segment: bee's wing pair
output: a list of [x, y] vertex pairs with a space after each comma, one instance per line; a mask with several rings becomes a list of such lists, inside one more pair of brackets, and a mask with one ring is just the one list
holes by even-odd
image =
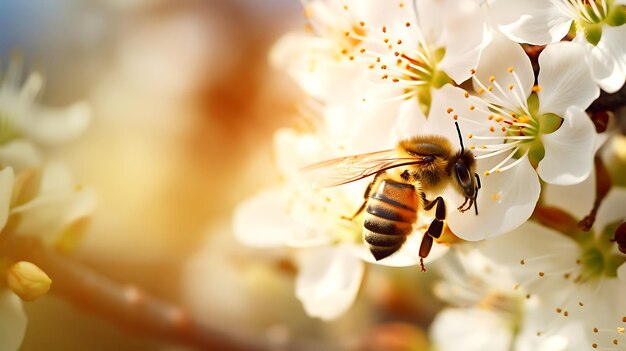
[[315, 170], [320, 170], [323, 172], [318, 175], [313, 184], [313, 188], [320, 188], [331, 187], [353, 182], [392, 168], [408, 165], [418, 164], [426, 162], [424, 157], [419, 156], [399, 158], [395, 149], [386, 150], [332, 159], [310, 165], [303, 168], [304, 171]]

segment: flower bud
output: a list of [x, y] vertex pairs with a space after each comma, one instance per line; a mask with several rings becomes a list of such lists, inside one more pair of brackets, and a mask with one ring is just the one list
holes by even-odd
[[32, 301], [47, 293], [50, 290], [51, 280], [46, 273], [34, 264], [26, 261], [21, 261], [12, 265], [7, 272], [7, 282], [10, 289], [24, 301]]

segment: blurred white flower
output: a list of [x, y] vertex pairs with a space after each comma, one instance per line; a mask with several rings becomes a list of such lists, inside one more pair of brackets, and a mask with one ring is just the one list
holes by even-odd
[[441, 266], [444, 279], [436, 285], [434, 293], [452, 305], [439, 313], [431, 326], [431, 337], [438, 350], [444, 351], [453, 350], [480, 351], [484, 350], [495, 351], [566, 351], [587, 350], [588, 346], [581, 323], [572, 323], [541, 333], [535, 332], [544, 325], [548, 314], [542, 300], [527, 294], [523, 289], [515, 288], [514, 278], [508, 268], [493, 261], [478, 250], [460, 247], [447, 257]]
[[5, 166], [12, 166], [18, 171], [39, 165], [41, 158], [40, 152], [32, 143], [41, 147], [56, 145], [70, 141], [80, 135], [86, 128], [91, 118], [89, 105], [84, 102], [77, 102], [65, 108], [53, 108], [40, 105], [38, 100], [45, 82], [41, 74], [33, 72], [23, 81], [22, 77], [23, 69], [20, 58], [13, 58], [4, 74], [0, 70], [0, 165]]
[[[15, 177], [12, 167], [5, 167], [0, 173], [0, 240], [7, 236], [28, 235], [38, 237], [44, 244], [66, 253], [75, 248], [84, 233], [86, 221], [93, 210], [95, 197], [91, 190], [81, 188], [76, 186], [66, 169], [55, 163], [49, 165], [39, 174], [34, 170], [22, 172]], [[33, 301], [48, 292], [51, 282], [50, 278], [34, 264], [26, 261], [14, 262], [7, 258], [0, 256], [0, 350], [18, 350], [24, 335], [26, 324], [26, 317], [22, 309], [20, 301]]]
[[3, 284], [0, 284], [0, 349], [10, 351], [19, 350], [21, 343], [26, 331], [27, 319], [20, 298], [8, 289], [2, 287]]
[[626, 80], [626, 22], [626, 2], [622, 0], [592, 0], [588, 1], [572, 0], [533, 0], [520, 2], [515, 0], [490, 0], [485, 3], [490, 20], [496, 27], [514, 41], [540, 45], [558, 42], [568, 34], [575, 36], [574, 40], [582, 45], [585, 49], [584, 53], [589, 59], [591, 72], [594, 78], [603, 90], [610, 92], [614, 92], [620, 89]]
[[14, 216], [16, 220], [11, 229], [12, 234], [18, 235], [37, 236], [44, 244], [71, 249], [65, 245], [74, 246], [81, 239], [87, 223], [96, 205], [96, 195], [93, 189], [76, 184], [68, 169], [63, 164], [56, 162], [48, 162], [41, 171], [26, 172], [19, 175], [16, 182], [10, 216]]
[[433, 91], [452, 81], [459, 84], [470, 77], [470, 69], [478, 64], [479, 53], [490, 38], [484, 30], [484, 19], [479, 7], [472, 1], [420, 1], [416, 10], [411, 2], [391, 2], [383, 0], [349, 1], [319, 1], [306, 2], [305, 11], [313, 34], [288, 34], [277, 43], [270, 56], [277, 67], [285, 67], [308, 95], [323, 103], [321, 110], [324, 121], [323, 127], [333, 137], [333, 141], [351, 152], [376, 151], [378, 138], [367, 144], [359, 138], [362, 129], [375, 125], [384, 127], [393, 123], [402, 104], [416, 99], [427, 116]]
[[[484, 244], [485, 252], [497, 262], [511, 268], [519, 287], [543, 301], [543, 308], [551, 313], [553, 317], [546, 317], [547, 325], [535, 331], [542, 333], [576, 321], [582, 322], [589, 341], [587, 347], [592, 344], [601, 349], [624, 349], [624, 327], [626, 327], [626, 306], [622, 300], [626, 293], [626, 280], [622, 278], [626, 256], [618, 250], [618, 246], [613, 240], [617, 226], [626, 220], [626, 212], [622, 206], [626, 201], [626, 190], [614, 188], [602, 202], [592, 232], [582, 233], [571, 233], [572, 236], [567, 236], [546, 227], [530, 222], [509, 234], [504, 238], [498, 238]], [[561, 202], [560, 207], [569, 209], [581, 206], [575, 202]], [[576, 186], [570, 190], [576, 192]]]

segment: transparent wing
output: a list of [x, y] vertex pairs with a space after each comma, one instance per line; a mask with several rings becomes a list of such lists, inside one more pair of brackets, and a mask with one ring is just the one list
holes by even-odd
[[313, 183], [313, 188], [321, 188], [337, 186], [359, 180], [391, 168], [407, 165], [418, 164], [426, 162], [425, 157], [409, 157], [401, 158], [397, 157], [396, 150], [387, 150], [357, 155], [342, 157], [324, 161], [304, 167], [303, 171], [317, 170], [321, 171]]

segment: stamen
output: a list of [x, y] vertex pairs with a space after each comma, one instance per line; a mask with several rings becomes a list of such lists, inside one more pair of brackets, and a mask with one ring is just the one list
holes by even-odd
[[[514, 147], [507, 147], [499, 150], [494, 151], [487, 154], [475, 156], [474, 158], [477, 159], [483, 159], [492, 157], [503, 153], [513, 148]], [[504, 144], [505, 145], [510, 145], [514, 146], [519, 144], [520, 143], [518, 140], [517, 142]], [[518, 149], [518, 147], [516, 147], [512, 154], [516, 154], [515, 153]], [[478, 149], [478, 151], [485, 151], [485, 149]], [[510, 159], [509, 157], [507, 160]]]
[[488, 171], [491, 173], [496, 172], [501, 172], [502, 170], [502, 168], [500, 168], [514, 156], [518, 149], [517, 146], [505, 159]]
[[500, 172], [503, 172], [512, 168], [524, 160], [528, 153], [528, 151], [526, 151], [525, 154], [514, 162], [506, 166], [499, 169]]

